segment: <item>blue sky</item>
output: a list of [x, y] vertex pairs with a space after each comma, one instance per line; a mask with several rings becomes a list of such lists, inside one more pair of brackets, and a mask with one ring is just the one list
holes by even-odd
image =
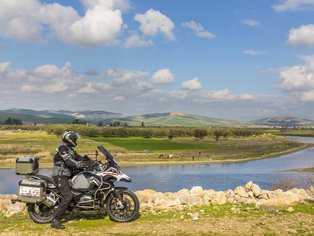
[[102, 110], [132, 114], [178, 111], [209, 116], [240, 120], [246, 120], [274, 116], [295, 116], [303, 118], [314, 119], [313, 111], [314, 105], [314, 0], [265, 0], [261, 1], [241, 0], [151, 0], [147, 1], [131, 0], [84, 0], [78, 1], [0, 0], [0, 93], [0, 109], [13, 108], [85, 110]]

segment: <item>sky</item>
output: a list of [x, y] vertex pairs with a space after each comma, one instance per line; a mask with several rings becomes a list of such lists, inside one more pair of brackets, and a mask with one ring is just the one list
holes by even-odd
[[170, 112], [182, 112], [220, 118], [246, 121], [261, 118], [277, 116], [291, 116], [314, 120], [314, 0], [265, 0], [261, 1], [243, 0], [90, 0], [69, 1], [61, 0], [0, 0], [0, 109], [19, 108], [41, 110], [101, 110], [129, 114], [140, 114]]

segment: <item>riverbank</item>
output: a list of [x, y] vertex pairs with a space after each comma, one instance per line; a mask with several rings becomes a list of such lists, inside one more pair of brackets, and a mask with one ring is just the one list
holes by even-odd
[[[313, 145], [300, 143], [281, 137], [269, 134], [258, 135], [244, 138], [230, 138], [227, 140], [216, 141], [212, 138], [197, 139], [193, 138], [178, 138], [171, 140], [163, 138], [141, 138], [137, 137], [129, 138], [84, 138], [80, 139], [77, 151], [82, 154], [87, 154], [93, 158], [97, 146], [104, 145], [115, 157], [118, 162], [121, 166], [139, 166], [162, 165], [179, 165], [198, 164], [225, 163], [255, 160], [274, 157], [289, 153], [298, 151]], [[15, 168], [15, 161], [17, 157], [24, 156], [35, 156], [40, 158], [40, 168], [52, 168], [52, 161], [53, 151], [60, 140], [57, 136], [48, 134], [41, 132], [24, 133], [3, 133], [0, 138], [0, 168]], [[136, 146], [136, 149], [132, 148]]]
[[23, 212], [25, 205], [21, 203], [11, 204], [9, 199], [17, 197], [13, 195], [0, 195], [0, 235], [40, 235], [44, 234], [55, 235], [67, 234], [74, 235], [150, 235], [230, 235], [314, 235], [314, 209], [312, 192], [301, 189], [292, 189], [285, 192], [280, 190], [270, 191], [264, 190], [252, 182], [248, 182], [246, 185], [237, 187], [233, 190], [218, 191], [210, 190], [205, 190], [200, 187], [196, 186], [189, 190], [183, 189], [175, 193], [163, 193], [148, 189], [136, 192], [141, 204], [141, 216], [135, 221], [123, 224], [110, 221], [107, 216], [69, 215], [63, 219], [67, 229], [60, 231], [51, 229], [49, 224], [42, 225], [36, 224]]

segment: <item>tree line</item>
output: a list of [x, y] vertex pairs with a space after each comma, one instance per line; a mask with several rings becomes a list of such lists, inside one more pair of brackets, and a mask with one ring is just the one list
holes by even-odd
[[204, 128], [182, 127], [123, 127], [88, 125], [88, 126], [80, 124], [55, 124], [39, 126], [31, 125], [12, 125], [2, 124], [0, 127], [3, 130], [7, 129], [34, 130], [32, 131], [38, 130], [42, 131], [59, 136], [64, 132], [68, 130], [72, 130], [79, 133], [80, 135], [90, 137], [100, 136], [107, 137], [125, 137], [164, 138], [173, 139], [179, 137], [194, 137], [200, 139], [202, 139], [208, 136], [214, 137], [216, 141], [229, 139], [227, 138], [231, 137], [240, 136], [245, 137], [249, 136], [263, 134], [262, 130], [247, 128]]

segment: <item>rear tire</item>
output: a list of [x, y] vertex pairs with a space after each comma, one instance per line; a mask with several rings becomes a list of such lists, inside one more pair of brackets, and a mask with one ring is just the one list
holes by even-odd
[[108, 198], [106, 202], [106, 209], [108, 213], [110, 219], [117, 222], [127, 222], [135, 220], [138, 217], [139, 213], [139, 208], [140, 206], [139, 201], [137, 197], [132, 191], [126, 189], [124, 190], [117, 190], [122, 197], [123, 199], [123, 205], [118, 206], [119, 199], [112, 193]]
[[45, 205], [41, 202], [37, 203], [29, 203], [27, 207], [28, 213], [31, 219], [35, 222], [39, 224], [43, 224], [50, 223], [52, 220], [54, 216], [54, 208], [52, 207], [50, 208]]

